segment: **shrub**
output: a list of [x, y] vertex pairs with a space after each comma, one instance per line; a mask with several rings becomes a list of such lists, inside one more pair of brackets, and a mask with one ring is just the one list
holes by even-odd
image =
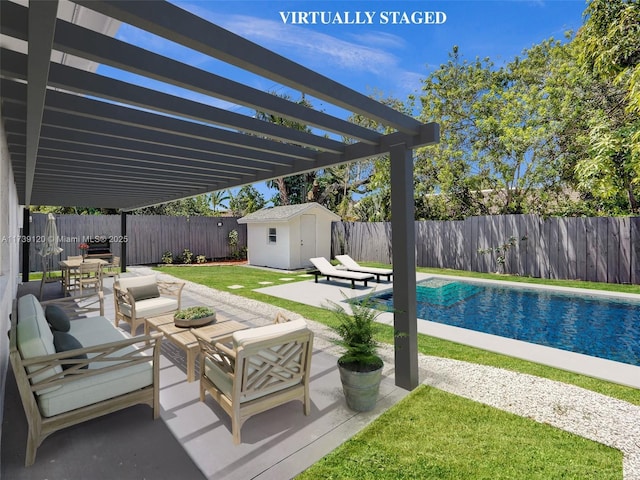
[[180, 255], [178, 255], [177, 259], [177, 263], [186, 264], [192, 264], [194, 255], [188, 248], [185, 248]]
[[172, 264], [173, 262], [174, 261], [172, 252], [168, 251], [165, 251], [162, 255], [162, 263], [167, 264]]

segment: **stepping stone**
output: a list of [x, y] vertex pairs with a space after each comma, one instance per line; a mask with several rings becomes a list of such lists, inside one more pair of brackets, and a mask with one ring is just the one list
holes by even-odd
[[230, 285], [232, 286], [228, 286], [227, 288], [232, 289], [240, 289], [245, 287], [241, 285]]
[[311, 277], [314, 275], [310, 274], [302, 274], [298, 275], [298, 277]]
[[294, 280], [294, 278], [284, 277], [286, 278], [281, 278], [278, 280], [285, 281], [290, 281]]
[[259, 281], [261, 282], [257, 282], [262, 285], [266, 285], [273, 284], [273, 282], [269, 281]]

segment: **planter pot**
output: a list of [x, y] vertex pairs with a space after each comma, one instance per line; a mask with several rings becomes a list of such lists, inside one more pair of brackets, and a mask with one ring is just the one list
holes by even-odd
[[363, 412], [372, 410], [375, 407], [382, 377], [382, 367], [376, 370], [369, 372], [358, 372], [347, 369], [338, 364], [343, 390], [348, 407], [353, 410]]
[[203, 326], [216, 321], [216, 317], [215, 313], [213, 315], [205, 317], [194, 319], [176, 319], [174, 315], [174, 323], [176, 327], [189, 328], [194, 328]]

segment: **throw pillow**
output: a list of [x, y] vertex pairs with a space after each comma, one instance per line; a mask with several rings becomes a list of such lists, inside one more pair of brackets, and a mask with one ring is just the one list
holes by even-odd
[[160, 296], [157, 284], [153, 283], [153, 284], [144, 285], [133, 287], [128, 287], [128, 292], [130, 292], [134, 299], [134, 301], [138, 301], [152, 298], [156, 298]]
[[[59, 353], [71, 350], [83, 348], [82, 344], [78, 341], [75, 337], [68, 333], [54, 330], [53, 333], [53, 340], [55, 349], [57, 353]], [[86, 354], [81, 354], [69, 358], [78, 359], [86, 359], [88, 358]], [[62, 366], [63, 369], [67, 369], [73, 366], [72, 364], [67, 364]], [[87, 369], [89, 365], [85, 365], [80, 368]]]
[[56, 331], [64, 332], [68, 332], [70, 329], [70, 321], [66, 312], [62, 308], [57, 305], [48, 305], [45, 310], [45, 316], [52, 329]]

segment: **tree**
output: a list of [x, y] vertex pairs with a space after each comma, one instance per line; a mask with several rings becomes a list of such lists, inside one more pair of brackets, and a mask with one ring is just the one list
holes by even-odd
[[234, 216], [241, 217], [261, 209], [265, 206], [265, 201], [262, 195], [252, 185], [247, 185], [240, 188], [240, 189], [236, 195], [234, 195], [230, 192], [229, 208]]
[[615, 203], [618, 197], [625, 195], [630, 212], [639, 213], [640, 207], [637, 198], [640, 179], [640, 40], [640, 3], [636, 0], [591, 0], [585, 12], [586, 20], [575, 40], [575, 46], [583, 74], [592, 77], [592, 84], [597, 87], [588, 92], [592, 107], [588, 125], [589, 145], [588, 155], [576, 165], [575, 173], [581, 188], [589, 192], [596, 198]]
[[[315, 172], [308, 172], [302, 174], [285, 177], [279, 177], [266, 182], [267, 186], [278, 190], [278, 194], [271, 199], [274, 205], [285, 205], [305, 203], [307, 200], [307, 196], [315, 177]], [[311, 133], [310, 127], [296, 121], [265, 112], [256, 111], [256, 118], [272, 123], [284, 126], [301, 131]], [[314, 108], [304, 95], [295, 103], [310, 108]], [[280, 95], [280, 97], [291, 101], [290, 95]]]
[[227, 207], [222, 203], [231, 199], [230, 195], [228, 191], [221, 190], [219, 191], [213, 192], [209, 194], [209, 199], [213, 212], [214, 217], [219, 214], [218, 209], [220, 207]]
[[29, 206], [29, 211], [36, 213], [46, 213], [78, 215], [109, 215], [118, 213], [117, 209], [103, 208], [73, 207], [46, 206]]
[[205, 194], [170, 202], [150, 207], [146, 207], [132, 211], [132, 214], [141, 215], [158, 215], [181, 216], [213, 216], [210, 204], [209, 196]]
[[497, 213], [547, 213], [557, 205], [566, 185], [564, 171], [567, 151], [559, 147], [557, 140], [563, 123], [557, 116], [559, 110], [548, 89], [551, 72], [564, 47], [560, 42], [549, 39], [527, 50], [499, 69], [487, 58], [471, 62], [462, 59], [455, 46], [448, 62], [424, 80], [421, 120], [441, 122], [441, 140], [439, 145], [428, 150], [428, 156], [419, 149], [416, 169], [421, 177], [417, 183], [425, 197], [421, 206], [420, 216], [424, 218], [439, 214], [444, 218], [463, 218], [470, 215]]
[[479, 152], [473, 149], [479, 133], [477, 106], [483, 95], [490, 91], [494, 83], [493, 63], [487, 58], [469, 62], [461, 57], [458, 47], [454, 46], [447, 63], [429, 75], [423, 82], [421, 99], [422, 109], [419, 119], [424, 122], [435, 121], [440, 124], [440, 143], [429, 149], [422, 148], [417, 150], [416, 173], [421, 180], [419, 192], [423, 198], [422, 209], [415, 212], [419, 218], [430, 218], [428, 211], [440, 212], [444, 218], [459, 219], [472, 215], [487, 214], [488, 210], [485, 206], [480, 192], [484, 186], [478, 161]]

